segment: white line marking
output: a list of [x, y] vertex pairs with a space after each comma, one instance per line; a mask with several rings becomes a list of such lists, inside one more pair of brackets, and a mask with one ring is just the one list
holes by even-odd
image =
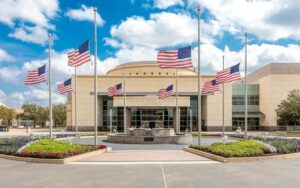
[[172, 162], [168, 161], [150, 161], [146, 162], [142, 161], [130, 161], [126, 162], [124, 161], [108, 162], [103, 162], [98, 161], [93, 162], [72, 162], [68, 164], [75, 165], [145, 165], [162, 164], [217, 164], [221, 162], [213, 161], [176, 161]]
[[161, 163], [161, 168], [164, 182], [165, 188], [167, 188], [167, 185], [164, 171], [163, 166]]

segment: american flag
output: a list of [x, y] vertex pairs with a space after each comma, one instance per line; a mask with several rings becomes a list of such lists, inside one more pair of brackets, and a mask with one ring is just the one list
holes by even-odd
[[71, 79], [71, 78], [58, 85], [58, 90], [60, 93], [61, 94], [68, 92], [74, 91], [72, 90]]
[[27, 73], [25, 80], [25, 85], [31, 85], [39, 83], [46, 81], [46, 76], [45, 72], [46, 70], [46, 65], [44, 65], [38, 68], [33, 70], [29, 70]]
[[220, 91], [219, 86], [217, 83], [216, 79], [213, 80], [209, 81], [207, 81], [205, 82], [202, 89], [202, 94], [207, 95], [205, 94], [211, 93], [216, 91]]
[[175, 50], [160, 50], [158, 53], [157, 58], [157, 62], [161, 68], [188, 68], [193, 67], [192, 63], [191, 54], [191, 46], [187, 46], [189, 47], [180, 48]]
[[240, 63], [237, 64], [224, 70], [218, 72], [217, 75], [217, 83], [219, 84], [226, 83], [238, 80], [241, 80], [241, 78], [239, 70]]
[[76, 67], [81, 65], [87, 62], [90, 62], [91, 60], [89, 49], [89, 40], [87, 40], [81, 45], [80, 45], [78, 49], [72, 52], [69, 52], [68, 55], [68, 60], [69, 58], [68, 64], [69, 66]]
[[108, 88], [108, 96], [115, 96], [123, 94], [122, 93], [122, 83], [121, 83], [119, 84], [118, 84], [114, 86]]
[[174, 95], [173, 89], [173, 85], [168, 86], [166, 89], [160, 89], [159, 92], [159, 99], [163, 99], [168, 97]]

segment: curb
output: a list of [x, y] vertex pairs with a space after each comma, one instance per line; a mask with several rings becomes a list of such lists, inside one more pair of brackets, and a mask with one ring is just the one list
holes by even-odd
[[110, 152], [112, 149], [109, 147], [107, 147], [107, 148], [90, 152], [66, 158], [62, 159], [55, 159], [37, 158], [23, 157], [8, 155], [0, 154], [0, 158], [4, 159], [20, 161], [26, 162], [39, 163], [58, 164], [66, 164], [79, 160], [86, 158], [92, 157], [96, 155], [101, 154], [105, 152]]
[[226, 158], [219, 156], [206, 152], [190, 148], [186, 147], [183, 150], [187, 152], [188, 152], [205, 157], [209, 159], [225, 163], [230, 163], [249, 162], [254, 162], [261, 161], [276, 160], [287, 159], [296, 158], [300, 158], [300, 152], [287, 154], [276, 155], [268, 156], [250, 157], [234, 157]]

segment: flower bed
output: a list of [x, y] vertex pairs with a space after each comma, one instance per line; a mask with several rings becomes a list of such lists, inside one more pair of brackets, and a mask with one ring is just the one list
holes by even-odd
[[222, 144], [224, 143], [217, 143], [213, 144], [210, 146], [190, 146], [190, 148], [191, 148], [208, 152], [217, 155], [224, 157], [245, 157], [260, 156], [272, 152], [270, 149], [263, 144], [254, 140], [244, 140], [242, 141], [237, 142]]
[[296, 139], [276, 138], [269, 138], [253, 137], [248, 140], [244, 140], [237, 142], [222, 144], [224, 143], [216, 143], [209, 146], [189, 146], [191, 148], [203, 151], [224, 157], [252, 157], [256, 156], [275, 155], [293, 153], [300, 151], [300, 140]]
[[275, 148], [276, 148], [276, 153], [280, 154], [284, 154], [298, 152], [300, 151], [300, 140], [296, 139], [277, 138], [266, 138], [256, 137], [253, 139], [263, 142], [272, 146]]
[[13, 155], [17, 155], [17, 151], [20, 150], [18, 149], [26, 145], [27, 143], [35, 141], [39, 139], [41, 139], [41, 137], [30, 137], [26, 136], [28, 137], [20, 137], [4, 138], [0, 139], [0, 154]]
[[38, 141], [25, 148], [20, 154], [21, 157], [26, 157], [43, 158], [47, 158], [60, 159], [77, 155], [101, 149], [105, 149], [106, 147], [105, 145], [91, 146], [92, 145], [71, 144], [64, 142], [48, 139], [42, 139]]

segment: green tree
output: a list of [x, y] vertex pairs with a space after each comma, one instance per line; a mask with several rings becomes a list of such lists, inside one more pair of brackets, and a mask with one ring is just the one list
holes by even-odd
[[34, 123], [33, 126], [36, 127], [36, 122], [39, 121], [40, 123], [40, 125], [45, 126], [45, 122], [48, 121], [49, 117], [49, 115], [48, 117], [49, 112], [48, 108], [41, 106], [40, 106], [36, 104], [24, 104], [22, 107], [23, 111], [24, 111], [21, 115], [22, 119], [33, 120]]
[[300, 125], [300, 90], [298, 89], [296, 90], [291, 90], [288, 95], [287, 99], [282, 101], [278, 106], [278, 107], [276, 110], [278, 119], [280, 124], [293, 125]]
[[56, 104], [58, 105], [53, 105], [53, 118], [54, 126], [56, 127], [58, 125], [64, 126], [66, 121], [67, 111], [67, 105], [65, 104]]
[[12, 121], [12, 120], [16, 118], [16, 113], [14, 109], [8, 108], [4, 106], [0, 106], [0, 119], [7, 121], [7, 124], [10, 125]]

